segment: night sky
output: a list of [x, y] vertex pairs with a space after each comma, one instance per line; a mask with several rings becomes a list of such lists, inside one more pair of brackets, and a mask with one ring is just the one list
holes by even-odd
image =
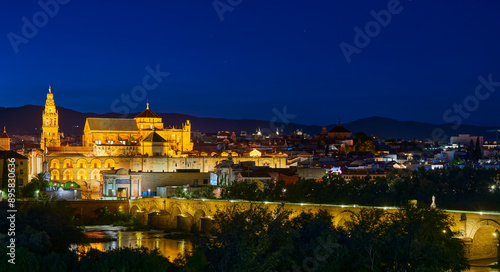
[[[288, 114], [297, 116], [288, 120], [297, 123], [324, 125], [336, 123], [339, 117], [345, 122], [372, 116], [382, 116], [402, 120], [412, 120], [439, 124], [447, 121], [442, 116], [449, 110], [447, 120], [453, 123], [459, 115], [453, 112], [453, 104], [470, 103], [460, 119], [463, 123], [483, 125], [500, 125], [500, 86], [482, 88], [477, 95], [478, 76], [500, 83], [500, 1], [439, 1], [403, 0], [399, 3], [392, 1], [271, 1], [226, 0], [214, 1], [82, 1], [72, 0], [65, 4], [58, 4], [58, 11], [48, 15], [36, 1], [10, 0], [4, 1], [0, 14], [0, 60], [1, 107], [13, 107], [27, 104], [44, 105], [47, 88], [51, 83], [56, 105], [80, 111], [103, 113], [126, 109], [132, 112], [142, 111], [148, 99], [154, 112], [184, 113], [202, 117], [246, 118], [270, 120], [285, 107]], [[355, 26], [364, 32], [367, 25], [372, 26], [370, 42], [358, 43], [357, 53], [352, 53], [348, 62], [339, 45], [343, 42], [355, 47]], [[371, 13], [387, 14], [388, 9], [394, 12], [385, 27], [370, 22], [375, 20]], [[122, 95], [131, 97], [134, 87], [136, 102], [127, 106], [119, 100]], [[168, 76], [156, 76], [161, 82], [156, 82], [147, 68], [168, 72]], [[34, 15], [38, 25], [34, 34], [32, 28], [26, 27], [23, 35], [24, 16], [31, 25]], [[145, 76], [148, 90], [142, 89]]]

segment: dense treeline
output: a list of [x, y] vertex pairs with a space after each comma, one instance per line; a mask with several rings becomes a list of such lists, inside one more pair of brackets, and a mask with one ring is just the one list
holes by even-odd
[[264, 205], [252, 205], [248, 210], [237, 204], [216, 213], [214, 218], [217, 226], [210, 237], [200, 237], [194, 241], [194, 252], [178, 262], [183, 271], [462, 271], [468, 267], [462, 242], [450, 233], [451, 221], [445, 213], [436, 210], [420, 209], [409, 206], [391, 213], [387, 212], [382, 209], [365, 209], [357, 213], [352, 213], [342, 227], [334, 227], [332, 216], [323, 210], [317, 213], [303, 213], [291, 219], [290, 213], [281, 206], [274, 211], [270, 210]]
[[357, 178], [347, 181], [340, 176], [332, 175], [327, 175], [320, 181], [300, 179], [295, 184], [286, 184], [282, 181], [260, 184], [253, 181], [247, 181], [235, 182], [226, 188], [223, 197], [227, 199], [242, 199], [254, 201], [281, 201], [303, 203], [337, 204], [342, 205], [353, 204], [371, 206], [397, 206], [412, 200], [416, 200], [420, 203], [430, 204], [434, 194], [438, 208], [470, 210], [500, 210], [500, 191], [498, 187], [500, 175], [498, 171], [477, 169], [467, 166], [462, 169], [455, 167], [437, 170], [397, 171], [388, 173], [386, 177], [377, 177], [373, 179], [369, 177]]
[[[340, 227], [334, 226], [334, 218], [325, 211], [314, 213], [304, 213], [292, 218], [291, 212], [282, 205], [272, 211], [266, 205], [252, 204], [248, 209], [236, 204], [217, 211], [214, 217], [215, 226], [209, 236], [196, 236], [193, 241], [193, 251], [171, 262], [156, 250], [126, 248], [104, 252], [93, 250], [86, 252], [76, 252], [69, 249], [70, 245], [82, 241], [83, 235], [71, 215], [71, 211], [60, 202], [48, 202], [23, 206], [17, 214], [16, 229], [16, 265], [7, 264], [8, 239], [7, 235], [0, 235], [0, 253], [1, 271], [176, 271], [180, 272], [197, 271], [449, 271], [460, 271], [468, 267], [462, 242], [454, 237], [450, 229], [452, 222], [446, 214], [438, 210], [419, 209], [412, 206], [390, 212], [380, 209], [362, 210], [358, 213], [346, 213]], [[9, 222], [1, 219], [0, 226], [4, 230], [8, 228]], [[6, 219], [5, 208], [0, 215]]]

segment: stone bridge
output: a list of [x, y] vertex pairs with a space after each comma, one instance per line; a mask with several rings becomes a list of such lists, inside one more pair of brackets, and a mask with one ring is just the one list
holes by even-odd
[[[203, 232], [207, 232], [212, 226], [212, 217], [218, 209], [223, 209], [237, 202], [245, 207], [256, 202], [242, 201], [207, 200], [166, 199], [162, 198], [143, 198], [129, 201], [130, 212], [143, 223], [160, 228], [176, 228], [189, 230], [194, 223]], [[472, 260], [497, 257], [497, 238], [494, 234], [496, 230], [500, 231], [500, 212], [480, 212], [445, 210], [451, 217], [455, 223], [451, 231], [458, 233], [457, 237], [464, 241], [468, 258]], [[303, 212], [317, 212], [321, 209], [327, 211], [334, 216], [334, 224], [341, 227], [346, 220], [350, 219], [350, 212], [358, 212], [364, 208], [374, 208], [390, 210], [395, 210], [395, 207], [368, 207], [353, 205], [343, 205], [286, 203], [285, 208], [292, 210], [292, 217], [296, 216]], [[281, 203], [273, 202], [257, 202], [268, 205], [270, 209], [274, 209]]]

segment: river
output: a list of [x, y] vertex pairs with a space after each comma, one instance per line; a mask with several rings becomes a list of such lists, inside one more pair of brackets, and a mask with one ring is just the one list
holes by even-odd
[[[192, 245], [189, 240], [178, 239], [170, 239], [164, 238], [165, 233], [157, 230], [143, 231], [127, 231], [127, 227], [101, 226], [87, 226], [85, 229], [85, 233], [87, 237], [98, 238], [112, 238], [117, 240], [111, 241], [92, 243], [85, 245], [78, 245], [78, 250], [84, 250], [89, 248], [89, 247], [101, 250], [101, 251], [125, 247], [130, 247], [135, 248], [143, 246], [149, 249], [153, 249], [158, 248], [161, 253], [171, 261], [172, 261], [180, 254], [182, 254], [188, 250], [191, 250]], [[494, 263], [496, 259], [494, 259], [471, 261], [471, 269], [466, 271], [473, 272], [499, 272], [500, 270], [487, 267], [487, 265]]]
[[164, 238], [165, 233], [162, 231], [153, 230], [147, 231], [128, 231], [126, 227], [102, 226], [87, 226], [85, 229], [85, 236], [92, 238], [110, 238], [117, 239], [114, 241], [109, 241], [86, 244], [86, 245], [77, 245], [78, 250], [84, 250], [90, 247], [103, 251], [113, 249], [125, 247], [136, 248], [141, 246], [152, 250], [152, 249], [158, 248], [162, 255], [172, 261], [180, 254], [184, 254], [187, 250], [191, 250], [192, 245], [190, 241], [181, 239], [180, 240]]

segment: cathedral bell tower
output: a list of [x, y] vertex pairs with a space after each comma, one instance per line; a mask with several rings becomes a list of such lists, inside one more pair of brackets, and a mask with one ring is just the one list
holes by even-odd
[[41, 138], [40, 147], [43, 151], [47, 147], [60, 147], [60, 136], [58, 122], [59, 122], [58, 117], [58, 112], [57, 112], [50, 85], [49, 86], [49, 93], [47, 93], [47, 97], [44, 110], [42, 116], [42, 131]]

